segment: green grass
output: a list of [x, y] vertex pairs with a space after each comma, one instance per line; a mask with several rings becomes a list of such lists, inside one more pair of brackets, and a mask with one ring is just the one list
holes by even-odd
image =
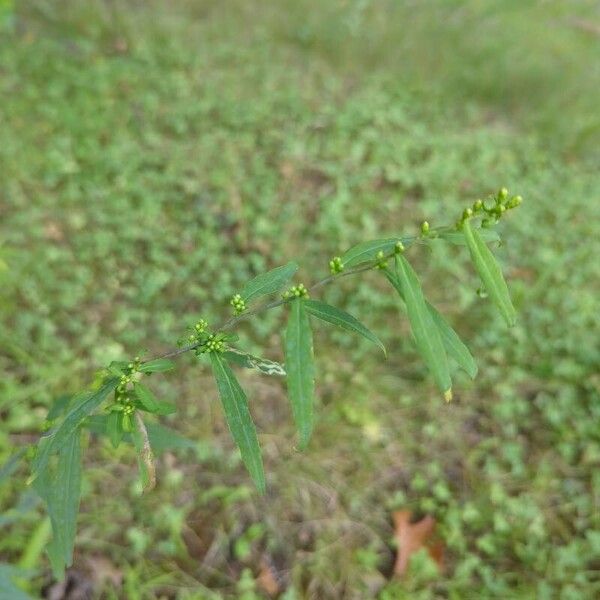
[[[169, 347], [199, 315], [215, 321], [229, 313], [228, 298], [256, 273], [295, 258], [306, 283], [327, 272], [328, 258], [367, 238], [414, 232], [424, 217], [434, 226], [453, 221], [467, 203], [503, 185], [526, 200], [501, 226], [506, 245], [498, 250], [518, 313], [518, 326], [508, 331], [489, 302], [476, 297], [477, 280], [464, 249], [410, 250], [430, 298], [449, 318], [478, 358], [480, 376], [473, 382], [458, 375], [453, 404], [445, 405], [415, 353], [407, 324], [383, 278], [374, 273], [323, 291], [322, 298], [361, 317], [389, 348], [387, 362], [364, 340], [315, 326], [318, 407], [315, 433], [305, 453], [294, 452], [292, 420], [281, 381], [241, 373], [264, 450], [269, 493], [258, 499], [228, 436], [208, 369], [184, 356], [178, 373], [154, 378], [154, 390], [181, 410], [164, 421], [198, 443], [194, 452], [164, 454], [158, 465], [159, 487], [142, 498], [132, 451], [91, 437], [86, 453], [87, 471], [75, 559], [76, 569], [117, 572], [119, 593], [107, 577], [93, 585], [102, 598], [261, 598], [255, 581], [265, 556], [280, 569], [288, 598], [595, 598], [600, 592], [600, 495], [599, 264], [600, 54], [596, 3], [455, 2], [181, 2], [166, 10], [158, 3], [24, 2], [5, 14], [0, 39], [0, 463], [39, 434], [52, 400], [90, 384], [96, 370], [110, 361]], [[26, 489], [23, 465], [0, 489], [0, 562], [33, 566], [32, 593], [49, 582], [49, 565], [39, 551], [41, 509]], [[404, 507], [436, 515], [447, 550], [445, 574], [432, 574], [425, 560], [416, 560], [407, 580], [389, 580], [393, 559], [391, 510]], [[284, 314], [276, 311], [239, 329], [245, 346], [279, 360]]]

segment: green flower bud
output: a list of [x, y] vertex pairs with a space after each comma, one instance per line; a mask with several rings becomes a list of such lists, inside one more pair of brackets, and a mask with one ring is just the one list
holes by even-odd
[[424, 221], [421, 225], [421, 233], [424, 237], [425, 236], [429, 233], [430, 227], [429, 223], [426, 221]]
[[401, 241], [397, 241], [394, 247], [394, 252], [397, 254], [399, 254], [404, 252], [405, 248], [402, 242]]
[[480, 211], [483, 207], [483, 201], [480, 199], [479, 199], [475, 201], [472, 208], [474, 212], [476, 212]]
[[521, 204], [523, 200], [521, 196], [517, 194], [517, 196], [512, 197], [507, 204], [507, 208], [511, 209], [516, 207], [520, 205]]
[[499, 190], [498, 195], [498, 199], [501, 201], [505, 200], [508, 194], [508, 191], [506, 187], [503, 187]]

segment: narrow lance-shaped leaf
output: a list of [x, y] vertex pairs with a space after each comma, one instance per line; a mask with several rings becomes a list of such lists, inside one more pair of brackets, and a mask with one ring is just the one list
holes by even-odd
[[471, 255], [472, 260], [488, 294], [503, 316], [508, 326], [513, 326], [516, 320], [516, 312], [512, 303], [507, 286], [500, 268], [493, 255], [482, 239], [477, 229], [472, 229], [468, 219], [464, 223], [462, 228], [463, 234]]
[[175, 363], [171, 360], [167, 359], [158, 359], [142, 363], [139, 367], [139, 371], [143, 373], [147, 373], [162, 372], [173, 369], [175, 367]]
[[304, 300], [306, 311], [311, 315], [319, 319], [337, 326], [351, 332], [358, 333], [378, 346], [386, 356], [386, 351], [384, 346], [377, 336], [352, 315], [342, 310], [323, 302], [314, 300]]
[[240, 295], [245, 302], [249, 302], [251, 300], [261, 296], [277, 292], [287, 283], [298, 269], [298, 266], [294, 261], [287, 264], [276, 268], [266, 273], [259, 275], [244, 285]]
[[415, 238], [407, 238], [395, 237], [368, 241], [360, 243], [347, 250], [341, 258], [343, 264], [347, 267], [355, 266], [365, 262], [374, 261], [378, 252], [382, 251], [385, 255], [393, 253], [396, 244], [400, 241], [407, 248]]
[[37, 453], [32, 465], [34, 477], [47, 466], [50, 455], [54, 452], [59, 451], [66, 442], [82, 423], [84, 419], [92, 413], [104, 400], [108, 394], [116, 388], [118, 381], [115, 377], [106, 381], [97, 391], [83, 394], [65, 418], [55, 430], [50, 434], [42, 438], [39, 443]]
[[427, 306], [418, 277], [405, 257], [399, 254], [396, 258], [396, 272], [406, 306], [412, 332], [418, 349], [439, 388], [445, 395], [447, 399], [451, 399], [451, 381], [446, 353], [439, 330]]
[[[455, 331], [433, 305], [426, 301], [427, 306], [438, 329], [448, 356], [455, 360], [458, 365], [472, 378], [476, 376], [478, 369], [474, 359], [469, 350]], [[389, 270], [384, 273], [403, 299], [403, 295], [399, 280], [396, 274]]]
[[249, 410], [246, 396], [229, 365], [220, 352], [210, 352], [209, 354], [213, 371], [229, 429], [239, 449], [245, 465], [260, 493], [264, 493], [266, 488], [264, 472], [260, 448], [254, 424]]
[[427, 306], [436, 325], [440, 333], [445, 348], [448, 354], [471, 378], [475, 378], [478, 372], [478, 368], [474, 358], [467, 347], [462, 341], [457, 333], [437, 310], [434, 306], [427, 302]]
[[299, 298], [291, 301], [285, 341], [285, 363], [287, 374], [287, 385], [294, 418], [299, 435], [300, 448], [306, 447], [310, 439], [313, 428], [314, 394], [314, 366], [312, 333], [308, 316], [305, 306], [305, 300]]
[[106, 421], [106, 432], [114, 448], [118, 447], [121, 441], [124, 432], [122, 426], [121, 420], [122, 416], [120, 412], [113, 411], [107, 416]]
[[[193, 449], [197, 446], [194, 441], [187, 438], [170, 428], [158, 423], [147, 422], [146, 427], [151, 446], [155, 454], [160, 454], [167, 450], [186, 450]], [[108, 415], [94, 415], [90, 417], [85, 421], [84, 426], [91, 432], [98, 435], [110, 435], [108, 422], [113, 414], [119, 415], [121, 413], [112, 413]], [[131, 433], [123, 433], [123, 440], [128, 443], [133, 443], [133, 439]]]
[[48, 553], [54, 574], [58, 579], [62, 579], [65, 567], [71, 566], [76, 529], [76, 523], [80, 499], [81, 477], [81, 433], [78, 428], [66, 438], [58, 454], [55, 468], [46, 468], [34, 482], [34, 487], [46, 504], [52, 525], [53, 537], [48, 547]]
[[[467, 244], [465, 237], [460, 231], [447, 231], [440, 233], [440, 238], [430, 238], [433, 239], [442, 239], [452, 244], [465, 246]], [[478, 230], [480, 236], [485, 243], [501, 242], [501, 238], [496, 230], [492, 229], [482, 228]]]

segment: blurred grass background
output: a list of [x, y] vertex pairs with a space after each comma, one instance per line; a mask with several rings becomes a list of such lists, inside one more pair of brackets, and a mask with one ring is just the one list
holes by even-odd
[[[227, 298], [254, 274], [296, 258], [306, 282], [326, 273], [329, 257], [364, 239], [414, 231], [424, 217], [434, 225], [452, 222], [467, 203], [504, 185], [526, 201], [501, 227], [505, 243], [498, 251], [519, 312], [519, 324], [510, 331], [475, 292], [478, 285], [464, 250], [444, 247], [411, 252], [430, 295], [473, 349], [481, 369], [475, 383], [458, 376], [455, 402], [445, 406], [423, 369], [393, 296], [375, 273], [323, 291], [322, 297], [356, 314], [383, 337], [391, 357], [385, 362], [361, 340], [318, 327], [315, 340], [318, 369], [319, 422], [310, 448], [302, 455], [293, 450], [293, 429], [281, 381], [241, 373], [258, 427], [268, 469], [269, 494], [257, 499], [229, 439], [207, 370], [185, 356], [178, 372], [156, 379], [155, 389], [181, 409], [164, 421], [195, 442], [192, 451], [164, 453], [159, 462], [157, 491], [141, 496], [132, 452], [91, 436], [71, 591], [90, 588], [101, 598], [264, 598], [264, 573], [276, 573], [282, 598], [528, 598], [576, 600], [600, 596], [600, 345], [597, 326], [600, 312], [600, 8], [595, 1], [400, 2], [373, 0], [271, 2], [150, 2], [2, 0], [0, 14], [0, 463], [38, 436], [54, 399], [90, 384], [97, 369], [112, 360], [168, 348], [199, 315], [216, 321], [228, 313]], [[21, 465], [0, 488], [0, 561], [33, 568], [30, 593], [55, 593], [40, 543], [48, 534], [41, 510], [25, 486], [26, 468]], [[441, 575], [421, 555], [401, 582], [390, 578], [394, 555], [391, 511], [399, 508], [435, 515], [446, 550], [446, 569]], [[271, 358], [281, 358], [281, 311], [240, 328], [244, 346]]]

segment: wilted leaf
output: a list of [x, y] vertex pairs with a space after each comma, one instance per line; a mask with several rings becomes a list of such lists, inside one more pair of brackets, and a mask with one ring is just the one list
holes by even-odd
[[479, 230], [472, 228], [468, 220], [465, 220], [462, 230], [474, 264], [485, 287], [486, 291], [503, 316], [509, 326], [514, 326], [516, 319], [516, 312], [512, 303], [507, 286], [500, 268], [493, 255], [482, 239]]
[[266, 486], [261, 452], [254, 424], [249, 410], [246, 396], [230, 367], [219, 352], [210, 352], [209, 354], [213, 371], [227, 422], [231, 433], [239, 449], [245, 465], [260, 492], [264, 494]]
[[441, 570], [443, 567], [443, 546], [432, 538], [436, 525], [435, 519], [429, 515], [416, 522], [411, 522], [412, 514], [410, 510], [400, 510], [393, 513], [394, 531], [398, 546], [397, 554], [394, 569], [394, 574], [400, 576], [404, 575], [408, 568], [411, 556], [423, 548], [425, 548]]
[[309, 319], [305, 307], [303, 299], [298, 298], [290, 302], [290, 312], [286, 331], [285, 350], [287, 377], [287, 385], [294, 418], [299, 435], [300, 448], [305, 448], [309, 441], [313, 430], [314, 378], [313, 343]]
[[144, 492], [149, 491], [155, 487], [156, 483], [156, 475], [153, 452], [147, 430], [140, 412], [134, 413], [135, 427], [132, 432], [132, 436], [137, 455], [138, 466], [141, 480]]
[[276, 268], [266, 273], [259, 275], [247, 283], [245, 285], [240, 293], [242, 299], [246, 302], [261, 296], [277, 292], [288, 282], [298, 269], [298, 266], [294, 261], [287, 264]]
[[260, 570], [259, 574], [256, 580], [259, 588], [272, 598], [277, 597], [282, 591], [280, 582], [274, 567], [264, 556], [261, 561]]
[[224, 352], [225, 359], [229, 362], [245, 368], [253, 369], [257, 370], [266, 375], [272, 375], [285, 376], [286, 372], [284, 366], [280, 363], [268, 359], [260, 358], [233, 348], [230, 348]]
[[378, 346], [386, 356], [386, 351], [384, 346], [377, 336], [373, 333], [357, 319], [348, 313], [326, 303], [314, 300], [305, 300], [304, 304], [308, 313], [326, 322], [330, 323], [348, 331], [361, 335]]

